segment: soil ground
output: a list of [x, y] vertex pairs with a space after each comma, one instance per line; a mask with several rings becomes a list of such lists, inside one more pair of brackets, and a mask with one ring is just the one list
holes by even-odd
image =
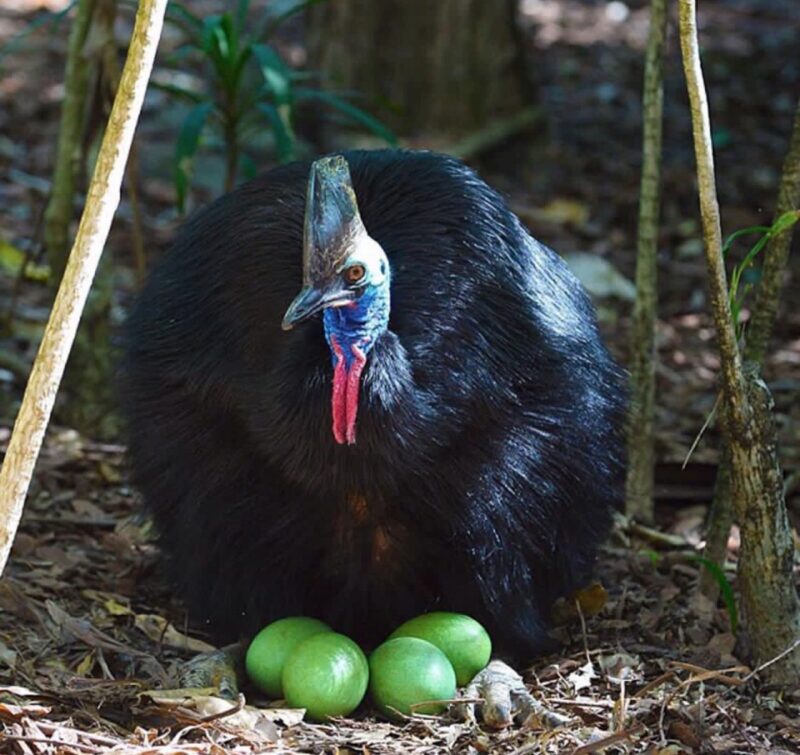
[[[18, 753], [180, 752], [473, 753], [598, 752], [703, 753], [800, 752], [800, 693], [769, 690], [748, 667], [744, 645], [735, 643], [729, 612], [722, 605], [703, 615], [691, 600], [698, 574], [696, 556], [713, 484], [718, 436], [712, 427], [683, 471], [680, 465], [714, 402], [718, 362], [707, 307], [688, 115], [673, 20], [667, 65], [663, 220], [660, 241], [660, 301], [657, 439], [659, 492], [658, 529], [670, 538], [620, 524], [604, 551], [598, 573], [608, 596], [595, 601], [596, 615], [569, 619], [558, 631], [565, 643], [561, 653], [534, 661], [524, 674], [536, 699], [572, 723], [551, 732], [537, 718], [500, 733], [442, 718], [418, 717], [403, 726], [377, 721], [367, 708], [352, 719], [321, 725], [308, 723], [294, 710], [249, 707], [231, 711], [210, 693], [159, 693], [176, 679], [176, 663], [207, 647], [163, 579], [152, 537], [139, 515], [137, 493], [128, 486], [122, 445], [91, 441], [58, 424], [51, 427], [6, 576], [0, 584], [0, 751]], [[483, 165], [484, 176], [503, 191], [536, 236], [563, 253], [590, 252], [627, 278], [633, 277], [640, 155], [640, 97], [647, 4], [572, 0], [524, 0], [521, 5], [526, 37], [535, 65], [549, 141], [524, 168], [493, 154]], [[710, 99], [724, 232], [769, 221], [800, 84], [800, 22], [794, 0], [711, 0], [700, 3], [701, 41]], [[59, 114], [68, 23], [43, 25], [0, 61], [0, 310], [15, 316], [0, 345], [9, 358], [0, 369], [0, 430], [5, 443], [47, 312], [49, 290], [32, 280], [17, 281], [7, 248], [36, 256], [41, 245], [41, 217], [49, 186]], [[178, 121], [163, 93], [151, 93], [137, 139], [147, 260], [156, 259], [179, 224], [169, 169]], [[800, 259], [795, 252], [766, 374], [776, 401], [786, 475], [800, 470], [800, 310]], [[109, 244], [118, 283], [115, 316], [120, 321], [135, 285], [130, 201], [124, 200]], [[606, 340], [622, 363], [627, 363], [630, 303], [624, 294], [597, 298]], [[44, 15], [40, 2], [0, 2], [0, 45]], [[197, 205], [219, 190], [219, 162], [206, 161], [192, 199]], [[302, 61], [301, 34], [290, 26], [280, 41], [289, 58]], [[795, 527], [800, 519], [800, 490], [788, 497]], [[730, 577], [733, 581], [738, 544], [735, 530], [730, 541]], [[118, 25], [121, 39], [131, 26], [127, 9]]]

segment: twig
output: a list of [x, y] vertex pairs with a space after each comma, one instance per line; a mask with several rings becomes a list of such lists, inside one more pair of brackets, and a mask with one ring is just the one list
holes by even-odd
[[631, 697], [635, 699], [636, 698], [644, 697], [646, 695], [669, 681], [673, 681], [677, 678], [675, 672], [671, 671], [670, 672], [666, 672], [648, 683], [634, 693]]
[[5, 741], [13, 741], [38, 744], [44, 744], [52, 746], [57, 745], [64, 747], [70, 747], [89, 753], [100, 753], [104, 751], [101, 748], [91, 745], [76, 743], [71, 743], [39, 737], [24, 735], [17, 735], [0, 732], [0, 742]]
[[684, 548], [688, 548], [693, 549], [692, 545], [682, 536], [661, 532], [653, 528], [631, 521], [627, 523], [628, 531], [654, 543], [671, 547]]
[[119, 744], [119, 741], [105, 736], [90, 732], [80, 730], [60, 724], [52, 724], [45, 721], [37, 721], [37, 727], [47, 734], [53, 734], [56, 730], [72, 734], [96, 743], [101, 745], [112, 746]]
[[680, 682], [680, 686], [685, 687], [697, 683], [713, 680], [729, 686], [740, 686], [745, 683], [741, 678], [729, 676], [727, 672], [734, 671], [744, 671], [745, 667], [736, 667], [720, 671], [707, 669], [696, 665], [678, 661], [673, 661], [672, 665], [678, 668], [692, 672], [692, 676]]
[[585, 619], [579, 600], [577, 598], [574, 602], [581, 626], [581, 632], [585, 656], [588, 664], [592, 664], [590, 653], [588, 645], [587, 630]]
[[742, 682], [745, 683], [749, 681], [762, 671], [781, 660], [790, 654], [800, 646], [800, 638], [797, 638], [792, 644], [779, 654], [773, 658], [761, 664], [743, 679]]
[[637, 724], [626, 730], [620, 731], [602, 738], [593, 742], [588, 743], [577, 748], [573, 751], [572, 755], [589, 755], [619, 742], [627, 740], [632, 740], [632, 738], [640, 733], [644, 728], [644, 724]]
[[685, 470], [689, 462], [692, 455], [696, 449], [705, 432], [715, 418], [721, 398], [721, 394], [718, 392], [716, 398], [711, 410], [707, 416], [702, 426], [693, 441], [687, 453], [682, 465], [681, 469]]
[[200, 718], [197, 723], [204, 724], [220, 720], [229, 717], [238, 713], [245, 707], [246, 700], [244, 694], [239, 693], [236, 703], [226, 710]]

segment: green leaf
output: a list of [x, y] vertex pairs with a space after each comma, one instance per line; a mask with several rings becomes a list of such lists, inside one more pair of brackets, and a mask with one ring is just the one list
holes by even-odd
[[257, 174], [258, 170], [255, 162], [249, 155], [242, 155], [240, 159], [240, 172], [244, 177], [247, 180], [254, 178]]
[[769, 226], [753, 226], [738, 230], [730, 235], [726, 240], [723, 246], [723, 254], [727, 253], [735, 240], [742, 236], [757, 233], [763, 234], [769, 232], [770, 228]]
[[180, 28], [190, 36], [194, 41], [196, 46], [200, 45], [204, 28], [204, 24], [202, 18], [192, 13], [184, 4], [172, 1], [168, 3], [165, 16], [166, 20], [172, 23]]
[[29, 258], [23, 251], [0, 238], [0, 270], [8, 274], [16, 276], [24, 269], [25, 278], [39, 282], [47, 282], [50, 275], [50, 270], [48, 266], [35, 264]]
[[261, 39], [269, 39], [281, 24], [294, 15], [306, 9], [325, 1], [326, 0], [275, 0], [267, 5], [263, 20], [255, 32], [254, 37]]
[[186, 65], [182, 62], [191, 55], [204, 54], [204, 51], [201, 46], [193, 42], [189, 42], [180, 46], [165, 56], [164, 61], [166, 65], [175, 68], [182, 68]]
[[777, 235], [789, 229], [796, 223], [800, 221], [800, 209], [787, 211], [777, 219], [769, 230], [770, 236]]
[[149, 85], [153, 88], [194, 103], [198, 103], [206, 101], [206, 97], [201, 93], [181, 87], [177, 85], [151, 80]]
[[203, 49], [207, 56], [211, 61], [222, 86], [229, 97], [235, 96], [236, 84], [236, 70], [239, 59], [238, 38], [231, 18], [229, 14], [209, 16], [204, 20]]
[[268, 103], [259, 103], [258, 108], [267, 118], [270, 124], [275, 140], [278, 157], [281, 162], [289, 162], [295, 158], [295, 149], [296, 143], [289, 116], [290, 111], [285, 108], [282, 110]]
[[210, 102], [203, 102], [192, 108], [184, 120], [176, 144], [175, 167], [175, 183], [178, 207], [180, 212], [184, 211], [193, 160], [198, 148], [201, 136], [209, 115], [215, 106]]
[[[777, 235], [791, 228], [800, 218], [800, 210], [792, 210], [783, 214], [770, 226], [754, 226], [738, 230], [729, 236], [723, 247], [723, 254], [727, 254], [735, 240], [743, 235], [757, 233], [761, 234], [760, 238], [754, 243], [741, 262], [734, 266], [731, 275], [728, 295], [733, 323], [739, 334], [741, 332], [739, 317], [747, 294], [752, 287], [752, 278], [761, 274], [749, 273], [757, 256], [763, 251], [769, 241]], [[740, 284], [746, 273], [750, 279], [743, 292], [739, 293]]]
[[238, 30], [244, 29], [247, 22], [247, 17], [249, 10], [250, 0], [238, 0], [236, 15], [236, 25]]
[[336, 110], [393, 146], [397, 146], [397, 139], [394, 133], [377, 119], [351, 103], [334, 94], [320, 90], [297, 88], [294, 93], [296, 102], [307, 101], [318, 101]]
[[733, 589], [722, 568], [716, 563], [708, 559], [697, 556], [692, 559], [700, 564], [713, 576], [719, 587], [721, 596], [726, 607], [731, 627], [731, 631], [735, 634], [738, 628], [738, 615], [735, 596]]
[[730, 131], [723, 129], [712, 132], [712, 144], [715, 149], [723, 149], [728, 146], [729, 146], [732, 141], [732, 137]]
[[663, 558], [660, 553], [651, 549], [644, 549], [640, 552], [646, 557], [647, 557], [653, 566], [657, 566], [662, 559]]
[[260, 68], [266, 86], [277, 106], [290, 105], [292, 97], [291, 71], [280, 56], [272, 47], [262, 44], [253, 44], [251, 48]]

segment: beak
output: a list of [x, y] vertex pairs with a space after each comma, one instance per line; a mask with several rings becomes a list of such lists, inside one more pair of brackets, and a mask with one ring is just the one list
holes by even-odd
[[285, 332], [291, 329], [297, 324], [308, 319], [328, 307], [343, 306], [353, 300], [353, 293], [347, 290], [340, 289], [325, 293], [308, 286], [304, 286], [292, 302], [286, 312], [282, 321], [282, 328]]

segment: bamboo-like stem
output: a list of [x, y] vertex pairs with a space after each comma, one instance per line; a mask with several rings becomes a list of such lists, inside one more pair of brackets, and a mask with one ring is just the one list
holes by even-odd
[[[61, 385], [62, 399], [57, 408], [57, 420], [92, 437], [105, 438], [113, 436], [116, 430], [115, 397], [113, 376], [114, 366], [111, 332], [111, 314], [113, 294], [113, 261], [107, 256], [102, 258], [93, 279], [92, 287], [82, 313], [81, 322], [71, 349], [70, 360]], [[96, 80], [94, 109], [98, 114], [97, 121], [86, 135], [85, 142], [93, 145], [86, 151], [91, 155], [95, 154], [102, 139], [104, 127], [119, 85], [121, 70], [114, 26], [117, 14], [117, 0], [93, 0], [94, 7], [89, 46]]]
[[[788, 262], [794, 225], [771, 238], [764, 249], [762, 272], [756, 295], [752, 318], [746, 330], [744, 355], [746, 361], [754, 361], [762, 368], [777, 316], [784, 276]], [[792, 210], [800, 210], [800, 100], [795, 115], [789, 148], [783, 164], [775, 212], [775, 219]]]
[[77, 234], [31, 374], [14, 428], [0, 475], [0, 575], [4, 570], [14, 539], [37, 458], [80, 318], [119, 200], [121, 183], [161, 32], [167, 0], [140, 0], [131, 41], [121, 80], [100, 150]]
[[734, 433], [745, 431], [749, 422], [749, 408], [741, 399], [745, 392], [742, 365], [728, 299], [728, 284], [722, 252], [722, 234], [715, 180], [710, 120], [706, 93], [700, 61], [696, 22], [696, 0], [679, 0], [680, 41], [691, 111], [700, 205], [712, 312], [718, 339], [721, 361], [722, 390], [729, 409], [728, 421]]
[[86, 106], [90, 69], [85, 53], [85, 49], [94, 14], [95, 0], [78, 0], [76, 15], [72, 23], [68, 44], [64, 88], [64, 96], [59, 127], [51, 191], [44, 217], [44, 241], [55, 287], [61, 279], [67, 258], [70, 226], [72, 220], [76, 178], [79, 172], [82, 149], [82, 139], [86, 116]]
[[628, 428], [628, 466], [626, 482], [626, 513], [629, 518], [652, 523], [654, 512], [654, 449], [655, 373], [656, 367], [655, 334], [657, 303], [657, 264], [662, 144], [663, 100], [663, 64], [667, 25], [666, 0], [652, 0], [645, 68], [643, 98], [643, 150], [637, 247], [636, 280], [636, 298], [633, 315], [631, 383], [631, 409]]

